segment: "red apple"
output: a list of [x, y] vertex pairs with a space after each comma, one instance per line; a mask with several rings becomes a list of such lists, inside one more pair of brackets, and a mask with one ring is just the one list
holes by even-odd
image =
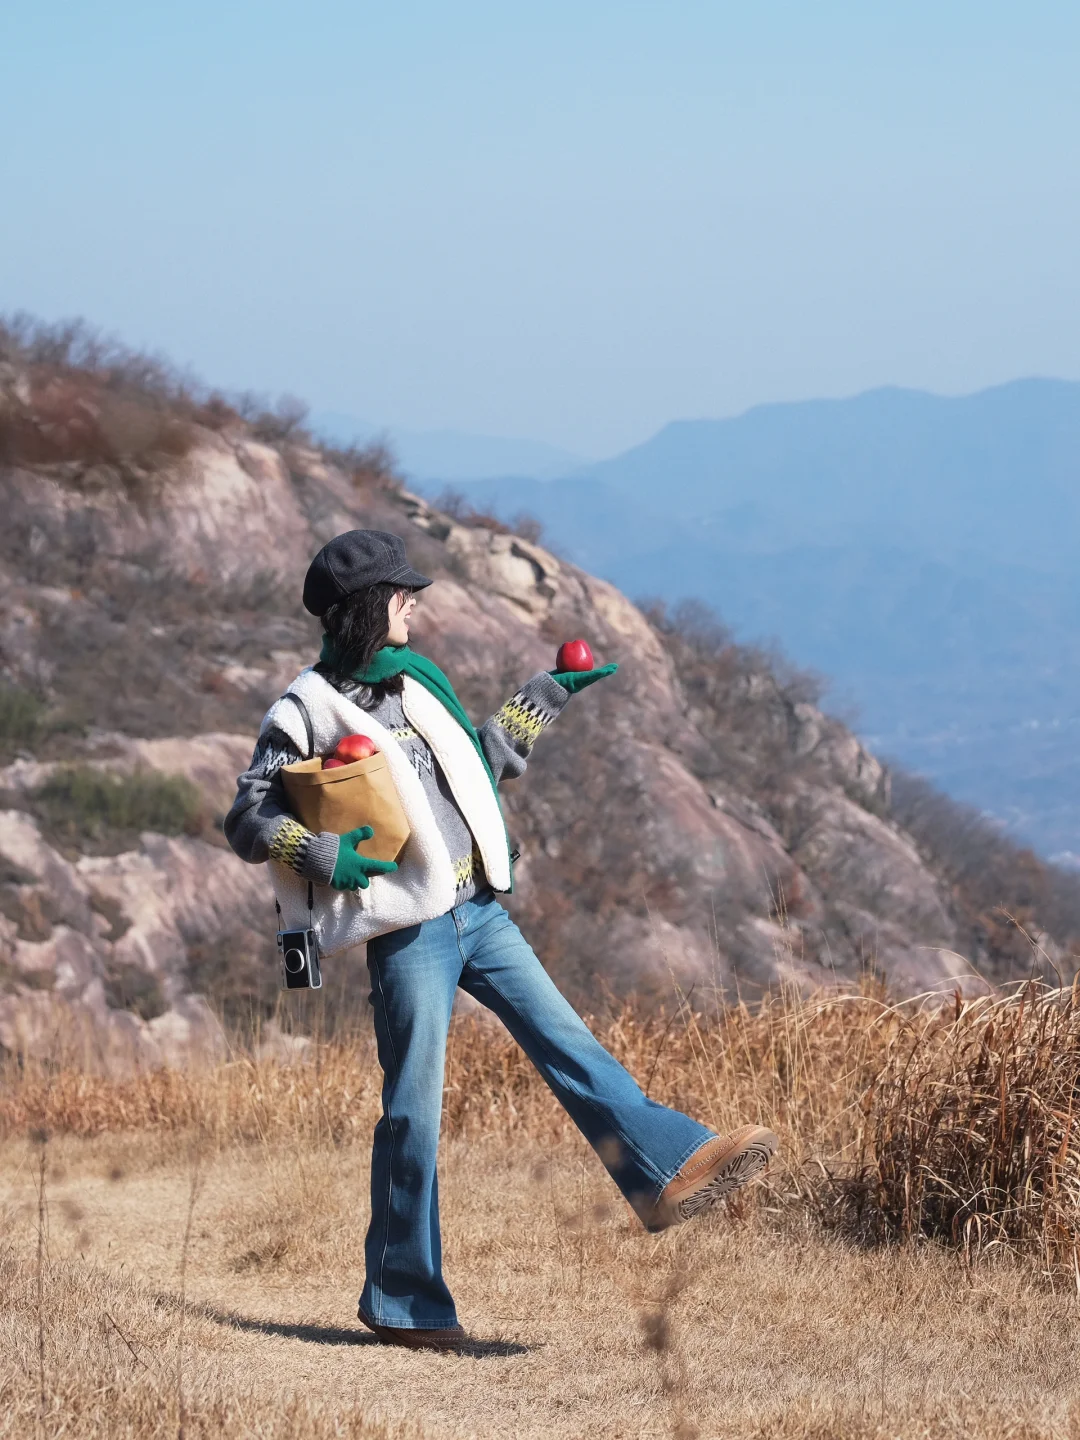
[[559, 648], [556, 659], [556, 670], [560, 672], [575, 672], [588, 671], [594, 669], [594, 658], [590, 647], [585, 640], [577, 639], [565, 642]]
[[327, 769], [343, 767], [346, 763], [344, 760], [331, 756], [323, 760], [322, 769]]
[[377, 748], [370, 738], [361, 734], [352, 734], [344, 737], [337, 745], [334, 756], [345, 763], [351, 763], [368, 758], [377, 753]]

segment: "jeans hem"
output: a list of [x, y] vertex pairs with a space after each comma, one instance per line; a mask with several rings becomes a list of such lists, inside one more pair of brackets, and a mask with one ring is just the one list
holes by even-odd
[[458, 1327], [460, 1323], [456, 1318], [449, 1320], [444, 1319], [425, 1321], [408, 1320], [402, 1321], [382, 1319], [376, 1320], [366, 1314], [362, 1306], [358, 1306], [358, 1318], [370, 1325], [376, 1325], [382, 1328], [400, 1330], [434, 1330], [453, 1329]]
[[685, 1153], [667, 1178], [663, 1180], [652, 1199], [656, 1201], [683, 1167], [709, 1139], [716, 1138], [715, 1132], [708, 1131], [708, 1127], [704, 1127], [708, 1132], [706, 1138], [696, 1141], [692, 1147]]

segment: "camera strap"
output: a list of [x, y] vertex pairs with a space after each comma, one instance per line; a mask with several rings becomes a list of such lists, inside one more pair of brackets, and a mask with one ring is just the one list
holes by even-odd
[[[307, 893], [309, 916], [309, 929], [314, 928], [313, 917], [313, 882], [309, 880], [308, 885]], [[282, 917], [282, 912], [279, 902], [275, 895], [275, 908], [280, 928], [280, 924]]]

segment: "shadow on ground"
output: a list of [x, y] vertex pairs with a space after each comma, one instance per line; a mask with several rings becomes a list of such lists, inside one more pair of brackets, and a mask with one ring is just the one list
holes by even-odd
[[[377, 1347], [382, 1344], [375, 1335], [363, 1328], [349, 1328], [261, 1319], [218, 1310], [206, 1303], [186, 1302], [185, 1312], [194, 1318], [209, 1319], [220, 1325], [248, 1333], [256, 1333], [321, 1345]], [[449, 1353], [478, 1358], [504, 1358], [523, 1355], [538, 1347], [502, 1340], [467, 1337], [459, 1348]], [[180, 1297], [169, 1294], [160, 1294], [155, 1297], [160, 1304], [177, 1310], [181, 1308]]]

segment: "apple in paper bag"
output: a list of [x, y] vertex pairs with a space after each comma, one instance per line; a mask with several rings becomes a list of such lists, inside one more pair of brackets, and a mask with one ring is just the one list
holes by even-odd
[[359, 734], [352, 734], [344, 737], [338, 744], [333, 757], [347, 764], [368, 758], [377, 753], [377, 747], [369, 737]]

